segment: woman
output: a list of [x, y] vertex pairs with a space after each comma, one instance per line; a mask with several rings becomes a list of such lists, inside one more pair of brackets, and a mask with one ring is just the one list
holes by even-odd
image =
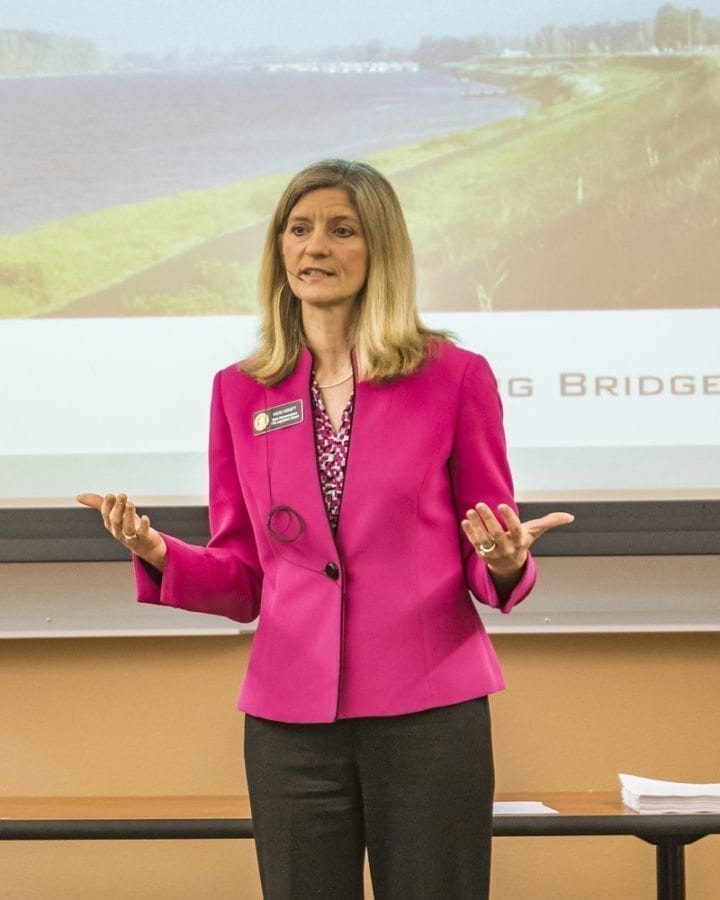
[[506, 613], [530, 591], [536, 574], [527, 549], [546, 530], [572, 520], [560, 512], [523, 525], [516, 515], [495, 382], [487, 362], [420, 324], [415, 310], [413, 254], [400, 206], [389, 181], [367, 164], [330, 160], [311, 166], [294, 177], [280, 200], [268, 232], [261, 273], [262, 329], [259, 348], [251, 358], [216, 375], [213, 389], [210, 454], [210, 544], [201, 549], [155, 531], [124, 495], [81, 495], [81, 501], [100, 509], [107, 529], [133, 551], [139, 600], [259, 622], [238, 707], [246, 713], [245, 756], [262, 885], [269, 900], [362, 897], [362, 860], [367, 847], [376, 899], [479, 898], [488, 893], [493, 783], [493, 767], [487, 695], [504, 687], [496, 658], [468, 593]]

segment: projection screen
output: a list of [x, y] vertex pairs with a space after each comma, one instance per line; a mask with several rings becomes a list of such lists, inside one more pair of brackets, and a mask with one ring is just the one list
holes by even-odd
[[0, 503], [6, 507], [69, 504], [79, 491], [130, 491], [140, 503], [203, 504], [206, 492], [206, 443], [209, 389], [213, 372], [249, 353], [255, 340], [257, 263], [269, 215], [291, 173], [325, 156], [364, 159], [379, 167], [397, 187], [415, 246], [421, 311], [428, 324], [451, 329], [464, 345], [488, 357], [499, 381], [518, 496], [525, 500], [686, 499], [720, 497], [720, 0], [689, 8], [639, 0], [588, 2], [553, 0], [505, 5], [490, 2], [318, 4], [211, 2], [4, 2], [0, 26], [0, 422]]

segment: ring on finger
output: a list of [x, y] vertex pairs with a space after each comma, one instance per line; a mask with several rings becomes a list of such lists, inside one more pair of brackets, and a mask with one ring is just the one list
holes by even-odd
[[485, 556], [489, 554], [494, 551], [497, 545], [494, 540], [489, 544], [476, 544], [475, 546], [477, 551], [481, 556]]
[[138, 535], [137, 533], [131, 534], [127, 534], [123, 529], [121, 532], [123, 538], [127, 541], [133, 541], [138, 539]]

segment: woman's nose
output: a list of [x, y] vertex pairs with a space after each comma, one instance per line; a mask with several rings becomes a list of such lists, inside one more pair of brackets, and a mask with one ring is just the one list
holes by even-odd
[[327, 237], [322, 231], [318, 230], [313, 232], [310, 236], [306, 245], [306, 252], [313, 256], [325, 256], [328, 252], [328, 246]]

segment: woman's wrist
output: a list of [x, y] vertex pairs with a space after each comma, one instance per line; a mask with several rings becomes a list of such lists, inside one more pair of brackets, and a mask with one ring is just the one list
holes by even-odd
[[499, 564], [487, 561], [487, 568], [491, 579], [501, 601], [505, 601], [510, 595], [521, 579], [527, 563], [527, 553], [521, 563], [508, 565], [497, 565]]
[[137, 554], [144, 562], [161, 572], [163, 571], [165, 565], [167, 554], [167, 546], [164, 540], [160, 544], [158, 547], [146, 552]]

